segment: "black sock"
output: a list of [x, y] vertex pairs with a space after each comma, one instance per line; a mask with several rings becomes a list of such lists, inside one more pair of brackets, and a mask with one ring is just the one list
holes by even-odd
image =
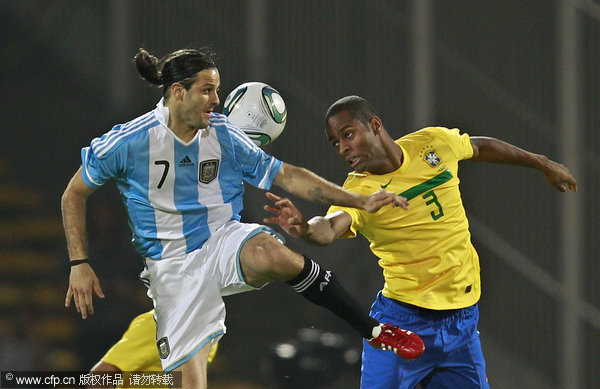
[[287, 282], [292, 288], [310, 301], [331, 311], [351, 325], [364, 338], [368, 339], [372, 338], [372, 329], [380, 323], [366, 314], [355, 299], [338, 283], [334, 275], [331, 271], [325, 271], [315, 262], [304, 256], [305, 261], [303, 270], [293, 279]]

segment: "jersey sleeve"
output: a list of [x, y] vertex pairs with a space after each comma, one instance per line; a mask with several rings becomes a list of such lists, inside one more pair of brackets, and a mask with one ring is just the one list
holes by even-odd
[[[338, 237], [341, 238], [352, 238], [356, 237], [358, 233], [366, 224], [366, 211], [356, 208], [332, 205], [328, 210], [326, 215], [328, 215], [341, 210], [349, 215], [352, 220], [351, 224], [347, 231]], [[360, 194], [369, 195], [365, 193], [361, 193], [360, 186], [357, 186], [354, 177], [349, 176], [346, 180], [343, 186], [344, 189]]]
[[362, 210], [354, 208], [338, 206], [333, 205], [327, 210], [327, 215], [331, 214], [338, 211], [342, 211], [348, 214], [351, 218], [352, 222], [348, 230], [340, 235], [339, 238], [352, 238], [356, 237], [361, 228], [364, 226], [364, 216]]
[[91, 188], [96, 189], [100, 187], [112, 178], [116, 177], [120, 172], [124, 171], [124, 165], [123, 161], [126, 161], [126, 147], [122, 146], [114, 147], [110, 152], [104, 153], [100, 156], [98, 156], [96, 145], [103, 140], [106, 135], [101, 138], [97, 138], [92, 141], [90, 146], [86, 147], [81, 150], [82, 169], [82, 177], [85, 184]]
[[253, 142], [245, 133], [236, 127], [230, 125], [229, 129], [234, 147], [236, 160], [241, 167], [243, 175], [243, 179], [252, 185], [259, 188], [267, 190], [271, 188], [274, 179], [283, 165], [283, 162], [266, 153]]
[[456, 128], [450, 129], [442, 127], [437, 127], [436, 130], [437, 135], [444, 140], [447, 145], [448, 145], [458, 160], [470, 159], [473, 155], [473, 149], [471, 144], [469, 135], [466, 133], [461, 133], [459, 129]]

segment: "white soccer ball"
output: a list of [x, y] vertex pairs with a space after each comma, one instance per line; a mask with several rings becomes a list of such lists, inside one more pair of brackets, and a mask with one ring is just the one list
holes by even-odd
[[279, 92], [267, 84], [260, 82], [247, 82], [235, 88], [227, 97], [224, 103], [223, 114], [227, 116], [229, 121], [234, 125], [243, 131], [259, 146], [263, 146], [275, 140], [281, 133], [285, 127], [287, 116], [287, 109], [284, 101]]

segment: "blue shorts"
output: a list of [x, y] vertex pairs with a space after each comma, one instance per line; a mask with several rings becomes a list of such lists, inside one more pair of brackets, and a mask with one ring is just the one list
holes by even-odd
[[489, 388], [485, 371], [485, 365], [477, 328], [479, 313], [477, 304], [463, 309], [439, 311], [403, 306], [391, 299], [384, 297], [380, 291], [371, 309], [371, 316], [383, 323], [395, 324], [419, 334], [426, 346], [424, 354], [418, 359], [414, 361], [405, 360], [388, 351], [378, 350], [363, 342], [361, 389], [406, 389], [413, 388], [420, 383], [422, 388], [459, 388], [463, 389], [476, 388]]

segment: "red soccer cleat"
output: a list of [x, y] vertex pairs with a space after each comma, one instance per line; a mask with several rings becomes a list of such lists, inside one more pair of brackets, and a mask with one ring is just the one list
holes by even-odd
[[409, 360], [413, 360], [419, 358], [423, 353], [425, 349], [425, 346], [421, 338], [415, 333], [401, 328], [395, 325], [381, 323], [381, 324], [373, 329], [373, 338], [366, 341], [374, 348], [384, 350], [390, 351], [403, 358]]

